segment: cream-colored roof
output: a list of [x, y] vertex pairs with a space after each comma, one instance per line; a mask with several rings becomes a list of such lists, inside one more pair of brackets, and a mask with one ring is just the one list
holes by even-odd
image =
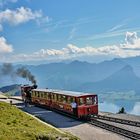
[[63, 90], [49, 89], [35, 89], [32, 91], [36, 91], [40, 92], [38, 91], [43, 92], [47, 92], [59, 94], [71, 96], [76, 96], [76, 97], [90, 95], [94, 95], [96, 94], [88, 93], [81, 92], [67, 91]]

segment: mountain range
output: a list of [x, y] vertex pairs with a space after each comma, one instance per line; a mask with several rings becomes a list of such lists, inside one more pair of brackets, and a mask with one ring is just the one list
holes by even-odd
[[[93, 92], [99, 92], [120, 91], [128, 91], [132, 90], [138, 93], [139, 93], [140, 89], [140, 57], [134, 57], [130, 58], [116, 58], [112, 60], [104, 61], [100, 63], [91, 63], [78, 61], [76, 60], [68, 63], [64, 62], [46, 64], [34, 65], [24, 65], [24, 67], [28, 68], [32, 73], [32, 74], [36, 76], [37, 82], [40, 88], [46, 88], [61, 89], [78, 91]], [[16, 65], [15, 68], [20, 67], [22, 66], [20, 65]], [[17, 84], [20, 84], [20, 80], [19, 83]]]

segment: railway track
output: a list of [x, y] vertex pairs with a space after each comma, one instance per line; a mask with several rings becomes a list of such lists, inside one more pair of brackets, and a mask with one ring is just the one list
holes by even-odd
[[[114, 133], [116, 133], [125, 137], [129, 138], [133, 140], [140, 140], [140, 134], [134, 132], [129, 130], [123, 129], [123, 128], [108, 124], [109, 123], [102, 122], [98, 120], [96, 120], [100, 117], [100, 119], [103, 118], [101, 115], [97, 117], [91, 118], [88, 120], [82, 122], [86, 122], [93, 125], [104, 129], [110, 131]], [[58, 111], [60, 110], [52, 109], [54, 111], [60, 114], [64, 115], [68, 117], [70, 117], [74, 119], [79, 120], [77, 117], [71, 115], [64, 112]], [[114, 117], [112, 120], [113, 122], [117, 122], [118, 121], [113, 121]], [[131, 125], [135, 126], [134, 123]], [[125, 119], [124, 121], [122, 118], [121, 121], [123, 120], [124, 123]], [[108, 118], [111, 119], [111, 117]], [[127, 121], [129, 120], [126, 120], [126, 122]], [[117, 119], [116, 117], [115, 119]]]
[[95, 118], [99, 119], [113, 122], [118, 123], [129, 125], [137, 127], [140, 127], [140, 122], [134, 121], [123, 119], [116, 118], [112, 117], [102, 116], [104, 115], [99, 115], [95, 117], [93, 117], [90, 119]]
[[[90, 118], [88, 121], [85, 121], [88, 123], [104, 129], [118, 134], [131, 139], [134, 140], [140, 140], [140, 134], [133, 132], [129, 130], [124, 129], [113, 125], [111, 125], [107, 123], [99, 121], [100, 120], [113, 121], [111, 122], [119, 123], [123, 124], [130, 125], [138, 127], [140, 126], [140, 122], [139, 122], [128, 120], [121, 119], [110, 117], [99, 115], [98, 116]], [[71, 116], [71, 115], [64, 112], [58, 111], [60, 110], [52, 109], [51, 110], [63, 115], [68, 116], [66, 117], [70, 117], [74, 119], [78, 120], [80, 120], [75, 117], [76, 116]], [[47, 107], [45, 107], [38, 105], [36, 106], [45, 108]], [[46, 108], [49, 109], [50, 109], [50, 108]]]
[[140, 140], [140, 134], [127, 130], [116, 126], [112, 125], [102, 122], [101, 122], [96, 119], [92, 118], [92, 119], [88, 121], [88, 123], [96, 126], [107, 130], [111, 131], [120, 135], [122, 135], [133, 140]]
[[[127, 130], [120, 127], [117, 127], [118, 126], [110, 125], [110, 124], [96, 120], [99, 118], [103, 120], [106, 120], [104, 119], [105, 118], [100, 115], [100, 116], [97, 116], [98, 117], [90, 118], [90, 119], [82, 122], [87, 122], [88, 123], [104, 129], [113, 132], [113, 133], [116, 133], [125, 137], [132, 139], [132, 140], [140, 140], [140, 134], [134, 132], [133, 131]], [[67, 117], [70, 117], [77, 120], [79, 120], [77, 117], [73, 116], [64, 112], [62, 112], [55, 109], [52, 110], [58, 113], [67, 116]], [[123, 124], [132, 125], [132, 126], [137, 126], [138, 127], [138, 124], [139, 122], [131, 121], [131, 122], [134, 122], [130, 124], [130, 123], [127, 123], [127, 121], [129, 121], [129, 120], [124, 120], [124, 119], [121, 119], [121, 121], [123, 120]], [[120, 120], [120, 119], [117, 120], [117, 118], [115, 118], [117, 121], [114, 121], [114, 118], [111, 117], [106, 117], [108, 120], [109, 121], [110, 118], [110, 121], [111, 121], [111, 118], [112, 118], [112, 120], [113, 122], [122, 123], [119, 121], [118, 120]], [[103, 119], [102, 118], [103, 118]], [[136, 125], [135, 125], [136, 124]]]

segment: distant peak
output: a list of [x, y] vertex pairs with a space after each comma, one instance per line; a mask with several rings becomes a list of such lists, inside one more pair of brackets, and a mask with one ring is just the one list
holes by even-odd
[[83, 61], [75, 60], [70, 63], [72, 64], [85, 64], [89, 62], [84, 61], [83, 63]]
[[75, 60], [70, 63], [81, 63], [81, 61], [77, 60]]
[[122, 71], [126, 70], [129, 71], [133, 71], [133, 68], [129, 65], [124, 66], [121, 70], [121, 71], [124, 70]]

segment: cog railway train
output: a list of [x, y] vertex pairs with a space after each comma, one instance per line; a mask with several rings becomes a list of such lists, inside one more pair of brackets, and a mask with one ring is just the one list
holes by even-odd
[[[62, 90], [44, 89], [37, 89], [37, 87], [35, 84], [34, 86], [24, 85], [25, 86], [21, 86], [21, 93], [23, 100], [27, 101], [28, 99], [28, 102], [36, 105], [48, 107], [52, 109], [53, 109], [67, 113], [71, 115], [74, 115], [79, 118], [83, 118], [87, 117], [91, 115], [97, 115], [98, 113], [98, 98], [96, 94], [92, 94], [79, 92], [67, 91]], [[73, 102], [76, 103], [76, 109], [73, 108], [72, 104]]]

